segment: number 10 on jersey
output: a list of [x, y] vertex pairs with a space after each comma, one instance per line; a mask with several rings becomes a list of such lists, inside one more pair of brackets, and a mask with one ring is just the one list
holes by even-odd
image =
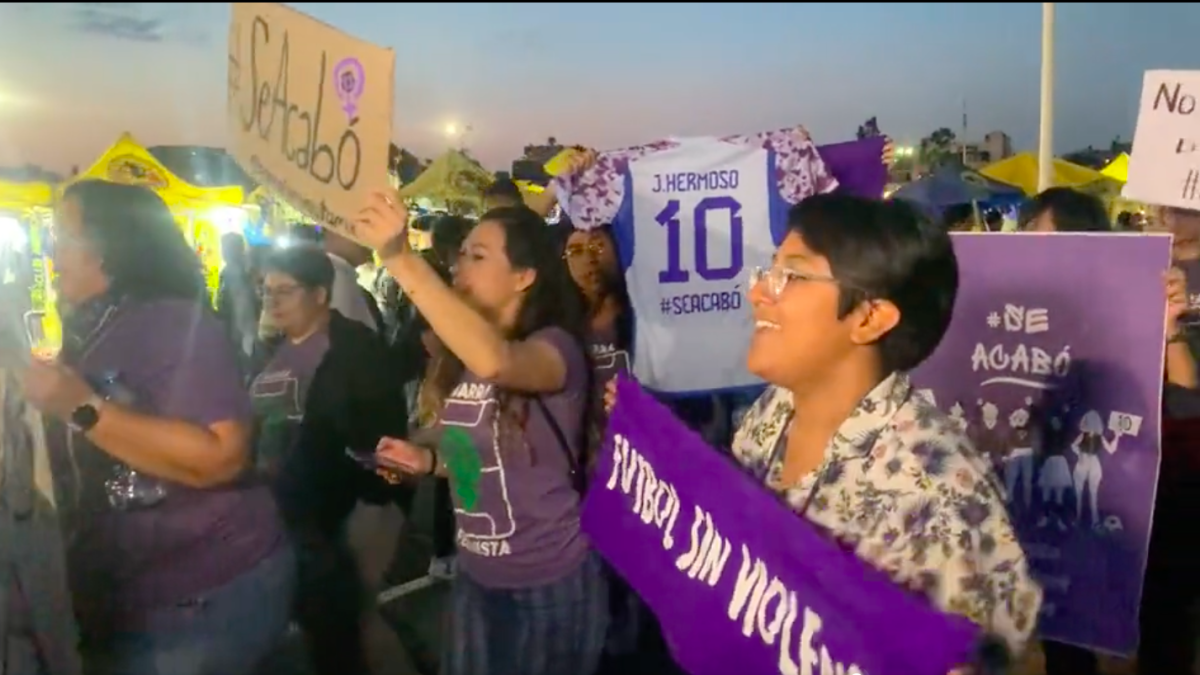
[[[740, 203], [731, 196], [705, 197], [697, 203], [691, 214], [694, 243], [694, 269], [701, 278], [710, 281], [721, 281], [736, 278], [744, 267], [744, 242]], [[684, 283], [689, 281], [690, 273], [684, 266], [682, 259], [682, 242], [684, 214], [679, 200], [671, 198], [655, 218], [658, 223], [667, 228], [667, 264], [665, 269], [659, 272], [659, 282], [663, 284]], [[727, 210], [730, 224], [728, 234], [730, 253], [729, 265], [714, 268], [709, 264], [708, 219], [712, 213]]]

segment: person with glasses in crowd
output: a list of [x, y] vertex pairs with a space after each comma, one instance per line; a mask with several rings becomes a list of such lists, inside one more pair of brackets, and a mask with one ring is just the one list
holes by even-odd
[[750, 293], [755, 329], [747, 356], [748, 369], [770, 384], [743, 419], [731, 445], [735, 460], [794, 510], [900, 584], [924, 595], [939, 609], [964, 615], [1004, 642], [1012, 654], [1020, 654], [1035, 628], [1043, 591], [1030, 575], [1026, 558], [1006, 511], [1002, 488], [987, 458], [978, 453], [957, 423], [914, 390], [908, 374], [934, 352], [948, 328], [958, 288], [958, 266], [948, 233], [904, 203], [836, 194], [811, 195], [789, 211], [787, 233], [770, 267], [753, 271]]
[[[369, 457], [382, 436], [404, 437], [407, 432], [407, 409], [401, 383], [391, 375], [390, 355], [380, 335], [360, 322], [348, 319], [330, 306], [335, 278], [335, 267], [324, 251], [312, 244], [299, 244], [277, 249], [264, 260], [263, 305], [283, 338], [266, 365], [249, 387], [256, 414], [255, 467], [259, 476], [272, 486], [298, 553], [297, 619], [304, 630], [316, 673], [356, 675], [383, 671], [369, 667], [363, 626], [374, 626], [371, 635], [377, 643], [390, 635], [385, 626], [380, 632], [375, 612], [367, 604], [370, 590], [383, 572], [363, 573], [362, 551], [351, 551], [350, 517], [361, 500], [384, 505], [398, 494], [347, 452]], [[376, 557], [389, 559], [396, 540], [385, 527], [371, 546], [384, 549]]]
[[65, 304], [63, 349], [57, 361], [34, 361], [23, 376], [28, 401], [51, 419], [48, 438], [67, 545], [68, 568], [86, 672], [103, 675], [250, 675], [283, 638], [289, 623], [295, 575], [294, 558], [268, 486], [244, 478], [250, 462], [252, 413], [233, 344], [210, 306], [201, 264], [163, 200], [146, 188], [87, 179], [67, 187], [55, 216], [53, 253], [60, 297]]
[[747, 415], [734, 438], [733, 454], [747, 469], [799, 513], [900, 583], [919, 592], [944, 611], [964, 614], [1019, 654], [1035, 626], [1043, 592], [1032, 577], [1008, 516], [1001, 488], [987, 458], [980, 455], [954, 421], [915, 391], [907, 375], [935, 351], [949, 325], [958, 286], [958, 265], [948, 234], [902, 202], [871, 200], [842, 195], [816, 195], [791, 208], [786, 235], [770, 268], [756, 271], [750, 292], [755, 330], [747, 357], [748, 367], [771, 385]]

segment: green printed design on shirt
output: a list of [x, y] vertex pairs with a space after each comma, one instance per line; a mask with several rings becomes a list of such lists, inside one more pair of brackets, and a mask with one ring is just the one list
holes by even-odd
[[467, 511], [473, 511], [478, 501], [478, 487], [482, 471], [482, 461], [478, 450], [469, 434], [461, 428], [449, 427], [444, 430], [439, 446], [439, 453], [446, 467], [452, 488], [455, 492], [463, 509]]

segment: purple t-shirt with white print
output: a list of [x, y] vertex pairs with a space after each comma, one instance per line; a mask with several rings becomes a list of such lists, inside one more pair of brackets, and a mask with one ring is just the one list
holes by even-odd
[[[572, 478], [573, 464], [536, 402], [527, 398], [524, 431], [515, 430], [515, 419], [500, 424], [501, 438], [494, 437], [498, 388], [467, 373], [446, 399], [441, 419], [442, 437], [438, 452], [448, 471], [455, 508], [459, 570], [486, 587], [521, 588], [548, 584], [569, 574], [584, 561], [589, 548], [579, 525], [579, 496]], [[560, 352], [567, 369], [564, 389], [541, 396], [577, 459], [580, 453], [581, 433], [588, 397], [589, 367], [581, 346], [569, 333], [554, 327], [536, 332], [530, 339], [544, 340]]]
[[617, 331], [610, 327], [606, 329], [594, 329], [587, 335], [587, 346], [591, 359], [591, 366], [593, 373], [593, 404], [592, 409], [600, 419], [593, 420], [599, 432], [603, 432], [607, 422], [607, 416], [603, 411], [603, 407], [600, 403], [603, 399], [606, 384], [617, 375], [630, 372], [631, 368], [631, 358], [629, 352], [619, 345]]
[[592, 329], [587, 338], [587, 344], [592, 361], [595, 382], [601, 391], [606, 383], [618, 374], [627, 373], [630, 369], [631, 361], [629, 352], [618, 344], [617, 331], [612, 327], [605, 329]]
[[[112, 507], [104, 485], [113, 472], [106, 456], [80, 435], [70, 431], [72, 448], [52, 448], [56, 457], [56, 478], [62, 479], [69, 533], [68, 564], [77, 613], [84, 631], [140, 626], [148, 611], [196, 599], [250, 570], [284, 544], [283, 529], [268, 487], [248, 484], [201, 490], [165, 482], [167, 496], [156, 504], [123, 510]], [[233, 346], [216, 316], [196, 303], [174, 299], [126, 303], [115, 312], [81, 355], [74, 368], [90, 379], [112, 378], [133, 397], [133, 408], [146, 414], [206, 426], [223, 421], [251, 421], [250, 399], [244, 389]]]

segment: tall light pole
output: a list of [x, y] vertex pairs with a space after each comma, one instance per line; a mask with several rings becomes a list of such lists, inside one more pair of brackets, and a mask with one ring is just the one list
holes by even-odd
[[1043, 2], [1042, 7], [1042, 24], [1040, 114], [1038, 165], [1038, 192], [1053, 187], [1054, 166], [1053, 143], [1054, 93], [1054, 38], [1055, 2]]

